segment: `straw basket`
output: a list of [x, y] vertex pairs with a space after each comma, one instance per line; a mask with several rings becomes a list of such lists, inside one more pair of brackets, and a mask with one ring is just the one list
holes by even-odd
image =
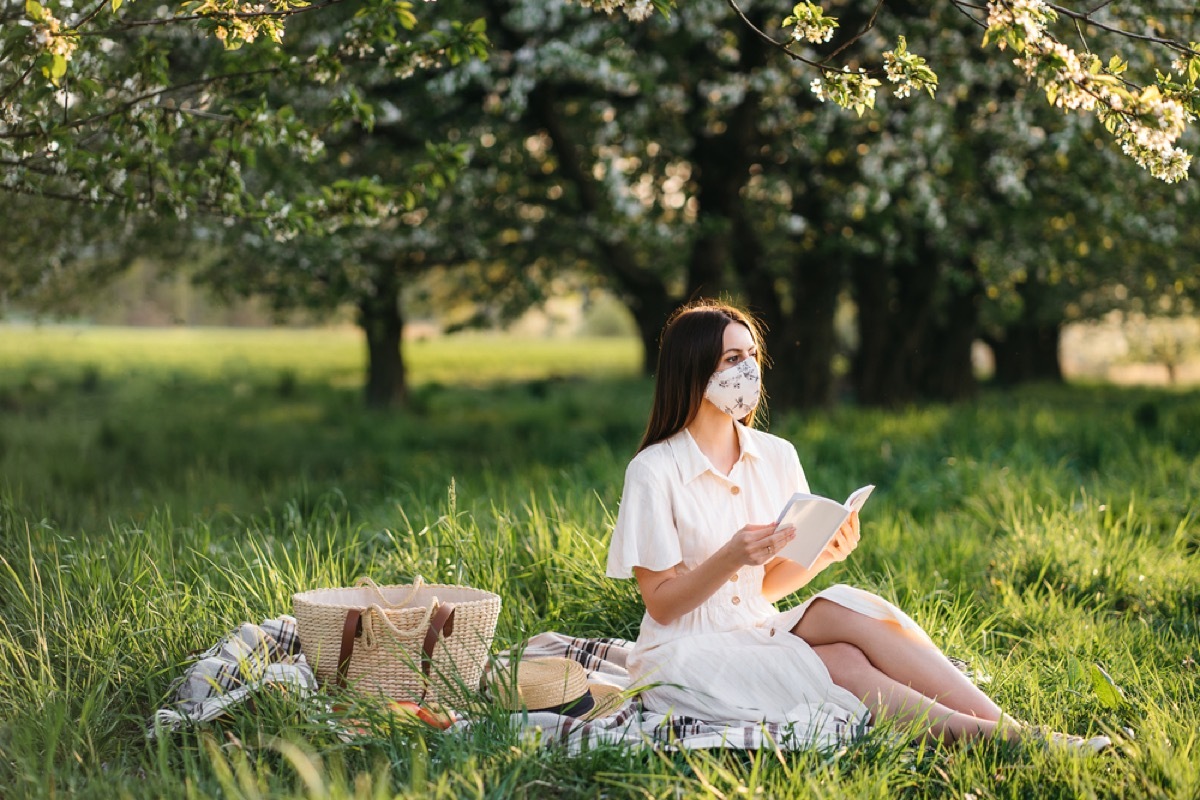
[[495, 631], [501, 603], [499, 595], [466, 586], [425, 584], [418, 578], [413, 585], [378, 586], [368, 578], [361, 578], [353, 588], [319, 589], [293, 594], [293, 604], [302, 650], [320, 680], [399, 700], [459, 702], [478, 689]]

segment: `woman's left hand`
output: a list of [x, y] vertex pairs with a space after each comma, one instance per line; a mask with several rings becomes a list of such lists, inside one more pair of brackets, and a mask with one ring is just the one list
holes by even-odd
[[844, 523], [826, 548], [822, 555], [831, 562], [839, 562], [845, 560], [856, 547], [860, 538], [860, 527], [858, 511], [854, 511]]

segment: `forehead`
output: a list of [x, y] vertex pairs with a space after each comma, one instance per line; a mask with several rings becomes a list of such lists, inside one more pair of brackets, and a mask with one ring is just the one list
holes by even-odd
[[754, 347], [755, 343], [753, 337], [748, 329], [740, 323], [736, 322], [730, 322], [726, 327], [723, 336], [723, 351], [732, 350], [748, 350]]

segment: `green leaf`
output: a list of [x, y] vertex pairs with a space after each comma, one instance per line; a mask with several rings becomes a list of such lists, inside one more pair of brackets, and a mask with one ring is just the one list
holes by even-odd
[[1080, 660], [1073, 656], [1069, 656], [1067, 663], [1067, 670], [1070, 683], [1074, 686], [1085, 684], [1090, 681], [1089, 675], [1087, 671]]
[[30, 19], [39, 22], [43, 21], [45, 17], [45, 8], [36, 0], [26, 0], [25, 8], [26, 14]]
[[55, 54], [52, 58], [50, 73], [51, 80], [57, 85], [60, 79], [66, 74], [67, 68], [67, 59], [61, 55]]
[[111, 0], [111, 9], [114, 14], [117, 13], [123, 3], [123, 0]]
[[1118, 710], [1127, 703], [1123, 691], [1112, 679], [1109, 675], [1099, 664], [1093, 663], [1090, 668], [1090, 674], [1093, 692], [1104, 706], [1112, 710]]

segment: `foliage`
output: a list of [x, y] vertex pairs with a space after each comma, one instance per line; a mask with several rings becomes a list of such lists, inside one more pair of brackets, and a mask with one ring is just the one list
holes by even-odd
[[[983, 6], [961, 0], [948, 0], [947, 4], [984, 28], [983, 45], [995, 42], [999, 49], [1011, 48], [1019, 57], [1013, 62], [1043, 89], [1050, 103], [1065, 111], [1095, 112], [1124, 153], [1164, 182], [1186, 179], [1192, 156], [1175, 143], [1200, 112], [1200, 46], [1183, 38], [1141, 33], [1140, 25], [1148, 24], [1161, 31], [1161, 18], [1153, 9], [1139, 7], [1125, 17], [1108, 2], [1082, 13], [1039, 0], [990, 0]], [[787, 40], [778, 40], [752, 22], [737, 0], [725, 0], [734, 13], [764, 41], [790, 59], [813, 68], [821, 74], [809, 84], [816, 97], [862, 113], [873, 106], [880, 81], [869, 74], [881, 72], [896, 86], [895, 95], [906, 98], [913, 89], [935, 92], [938, 76], [924, 58], [908, 51], [904, 34], [897, 38], [897, 47], [880, 53], [883, 70], [837, 65], [836, 60], [849, 46], [872, 30], [884, 5], [880, 3], [857, 32], [824, 58], [808, 46], [829, 43], [840, 23], [819, 4], [807, 1], [796, 4], [779, 25], [792, 31]], [[1089, 42], [1100, 34], [1144, 45], [1135, 57], [1140, 69], [1128, 74], [1132, 60], [1115, 52], [1106, 61], [1092, 51]], [[610, 9], [624, 7], [630, 19], [644, 19], [644, 0], [612, 0], [605, 5]], [[1068, 45], [1052, 30], [1062, 16], [1072, 23], [1066, 29], [1078, 36], [1083, 54]], [[1193, 20], [1194, 14], [1182, 12], [1178, 21], [1184, 25]], [[1155, 66], [1170, 58], [1168, 69]], [[829, 3], [853, 8], [854, 3]]]
[[[991, 394], [974, 406], [773, 416], [771, 430], [795, 442], [814, 486], [835, 496], [869, 478], [881, 487], [855, 557], [818, 584], [845, 579], [896, 600], [1018, 716], [1059, 728], [1118, 732], [1118, 754], [1086, 759], [1020, 748], [915, 749], [881, 736], [829, 753], [657, 753], [599, 747], [577, 758], [519, 739], [485, 706], [469, 735], [442, 735], [368, 714], [369, 734], [351, 745], [334, 734], [348, 712], [267, 695], [227, 719], [150, 744], [141, 727], [193, 650], [213, 642], [235, 623], [285, 612], [294, 589], [345, 582], [367, 571], [384, 582], [423, 577], [496, 589], [505, 599], [497, 645], [510, 645], [539, 630], [632, 636], [641, 613], [632, 582], [603, 579], [604, 550], [626, 460], [636, 443], [650, 392], [628, 345], [615, 361], [626, 377], [506, 382], [505, 369], [532, 365], [527, 345], [478, 354], [479, 340], [454, 343], [414, 363], [425, 409], [411, 419], [363, 411], [339, 383], [352, 359], [345, 346], [302, 333], [273, 332], [239, 342], [195, 331], [169, 342], [43, 333], [0, 355], [0, 435], [5, 457], [0, 495], [0, 748], [0, 782], [12, 796], [535, 797], [754, 795], [773, 797], [1193, 797], [1200, 785], [1191, 721], [1197, 717], [1197, 493], [1200, 408], [1192, 394], [1076, 388]], [[592, 342], [557, 356], [587, 373], [600, 363]], [[477, 386], [481, 355], [499, 382]]]
[[[482, 26], [466, 19], [435, 29], [422, 26], [412, 3], [377, 0], [282, 1], [268, 5], [226, 0], [206, 0], [159, 6], [144, 3], [92, 2], [77, 11], [72, 0], [8, 1], [0, 13], [0, 185], [8, 193], [118, 206], [128, 211], [186, 217], [197, 212], [235, 219], [254, 219], [281, 237], [376, 218], [413, 206], [419, 198], [437, 191], [461, 164], [461, 153], [447, 143], [436, 144], [394, 182], [336, 181], [285, 197], [249, 181], [247, 175], [264, 147], [312, 164], [322, 159], [325, 135], [355, 123], [370, 124], [352, 86], [341, 83], [341, 75], [359, 65], [381, 61], [397, 76], [411, 76], [416, 70], [483, 56], [486, 39]], [[278, 100], [272, 87], [301, 86], [324, 101], [318, 114]]]

